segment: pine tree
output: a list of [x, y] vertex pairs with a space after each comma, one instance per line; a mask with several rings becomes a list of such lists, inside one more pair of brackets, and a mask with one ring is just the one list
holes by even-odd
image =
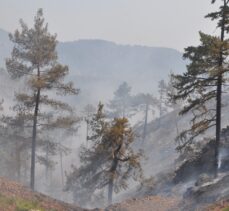
[[159, 100], [159, 105], [158, 103], [159, 109], [159, 118], [160, 118], [167, 112], [167, 108], [168, 100], [167, 95], [168, 87], [165, 81], [164, 80], [160, 80], [158, 84]]
[[144, 143], [147, 133], [148, 117], [150, 109], [154, 113], [159, 104], [159, 102], [153, 95], [149, 94], [140, 93], [132, 98], [132, 106], [138, 110], [143, 110], [144, 112], [144, 122], [143, 127], [142, 142]]
[[88, 132], [89, 126], [89, 122], [90, 122], [92, 117], [96, 110], [96, 109], [93, 105], [89, 104], [87, 104], [84, 108], [84, 117], [86, 124], [86, 141], [88, 141], [88, 134], [89, 136]]
[[[193, 113], [192, 124], [191, 128], [181, 133], [179, 137], [180, 145], [179, 150], [191, 143], [195, 137], [203, 133], [208, 129], [212, 127], [216, 127], [215, 158], [215, 176], [217, 176], [219, 147], [221, 126], [221, 109], [222, 89], [226, 79], [226, 74], [228, 71], [228, 65], [227, 61], [229, 49], [229, 43], [225, 36], [226, 36], [229, 30], [229, 6], [228, 8], [229, 1], [223, 0], [223, 3], [217, 12], [210, 13], [206, 17], [212, 20], [217, 20], [217, 26], [220, 30], [220, 36], [212, 36], [200, 32], [200, 38], [201, 44], [196, 47], [191, 46], [185, 49], [184, 58], [188, 59], [190, 62], [187, 66], [187, 71], [182, 75], [174, 75], [175, 80], [174, 87], [178, 90], [177, 94], [173, 96], [174, 101], [182, 99], [186, 101], [185, 105], [180, 113], [182, 115], [190, 111]], [[215, 107], [211, 107], [213, 102], [215, 102]], [[212, 0], [213, 5], [217, 0]]]
[[5, 126], [4, 132], [3, 136], [4, 140], [2, 144], [4, 145], [4, 150], [9, 150], [10, 157], [5, 157], [6, 164], [7, 168], [11, 170], [11, 172], [9, 172], [8, 177], [17, 181], [26, 183], [27, 182], [27, 178], [25, 175], [22, 180], [22, 172], [23, 168], [25, 173], [27, 165], [28, 165], [27, 160], [29, 156], [29, 151], [30, 143], [28, 127], [27, 128], [26, 121], [27, 111], [25, 107], [18, 106], [14, 106], [12, 110], [16, 112], [16, 115], [12, 116], [8, 116], [4, 115], [1, 119], [2, 122]]
[[70, 94], [77, 94], [78, 90], [74, 88], [72, 82], [64, 83], [64, 79], [69, 71], [67, 66], [64, 66], [58, 63], [57, 58], [56, 47], [57, 43], [56, 39], [56, 35], [51, 35], [48, 31], [48, 25], [44, 23], [44, 21], [42, 9], [39, 9], [34, 19], [34, 24], [33, 28], [30, 28], [20, 19], [21, 31], [16, 30], [14, 34], [10, 34], [10, 40], [15, 44], [10, 58], [6, 60], [6, 67], [12, 78], [24, 78], [27, 86], [28, 92], [24, 93], [16, 93], [16, 100], [31, 110], [30, 114], [32, 123], [32, 141], [31, 164], [31, 174], [30, 185], [32, 190], [34, 190], [35, 180], [35, 159], [38, 129], [49, 129], [58, 127], [67, 128], [72, 125], [75, 121], [74, 117], [70, 114], [66, 117], [60, 116], [54, 112], [50, 115], [46, 110], [50, 108], [56, 110], [63, 110], [63, 114], [72, 113], [72, 108], [67, 104], [59, 100], [49, 98], [55, 90], [57, 94], [63, 95]]
[[126, 118], [117, 118], [110, 122], [107, 121], [103, 112], [103, 105], [100, 104], [97, 112], [90, 123], [91, 131], [89, 139], [90, 143], [88, 148], [84, 147], [81, 148], [80, 158], [82, 165], [78, 168], [74, 167], [72, 172], [68, 175], [67, 184], [67, 189], [73, 192], [76, 200], [83, 205], [91, 200], [96, 191], [101, 190], [108, 186], [108, 204], [112, 203], [112, 199], [113, 191], [117, 192], [128, 187], [128, 180], [131, 178], [138, 180], [142, 176], [142, 172], [140, 162], [139, 163], [141, 154], [133, 151], [131, 145], [134, 141], [134, 134]]
[[123, 82], [114, 93], [114, 97], [110, 102], [108, 106], [111, 111], [111, 116], [114, 117], [128, 117], [130, 113], [130, 109], [131, 95], [131, 87], [126, 83], [128, 82]]

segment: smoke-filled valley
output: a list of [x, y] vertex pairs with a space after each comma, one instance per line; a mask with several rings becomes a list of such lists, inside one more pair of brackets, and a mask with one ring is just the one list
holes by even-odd
[[[42, 8], [38, 9], [31, 28], [22, 19], [17, 30], [9, 33], [0, 29], [0, 151], [0, 208], [10, 206], [17, 211], [50, 210], [102, 210], [144, 211], [195, 210], [227, 210], [229, 206], [229, 190], [227, 186], [229, 179], [229, 121], [228, 66], [229, 46], [227, 37], [229, 25], [229, 1], [224, 0], [216, 13], [207, 14], [207, 18], [218, 21], [217, 28], [221, 37], [206, 34], [201, 32], [199, 45], [185, 48], [184, 53], [172, 48], [158, 47], [150, 47], [139, 45], [124, 45], [109, 41], [96, 39], [83, 39], [69, 42], [58, 42], [58, 35], [50, 33]], [[7, 189], [10, 179], [19, 183], [14, 183]], [[24, 199], [31, 194], [31, 204]], [[25, 193], [20, 194], [14, 187]], [[14, 198], [8, 198], [12, 192]], [[22, 199], [17, 198], [22, 194]], [[45, 202], [39, 203], [39, 199]]]

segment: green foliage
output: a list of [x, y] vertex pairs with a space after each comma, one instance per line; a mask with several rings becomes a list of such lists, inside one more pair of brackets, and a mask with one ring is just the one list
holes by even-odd
[[222, 211], [229, 211], [229, 207], [225, 208], [223, 208]]
[[[73, 114], [73, 109], [69, 104], [57, 99], [57, 96], [51, 99], [51, 96], [60, 95], [76, 95], [80, 91], [74, 87], [72, 82], [65, 82], [65, 78], [69, 72], [68, 66], [62, 65], [58, 62], [56, 47], [57, 45], [56, 35], [51, 35], [48, 31], [48, 26], [45, 22], [42, 9], [39, 9], [34, 19], [34, 24], [32, 28], [29, 28], [23, 20], [20, 20], [21, 29], [16, 31], [12, 34], [10, 34], [10, 39], [14, 45], [10, 58], [6, 59], [6, 68], [12, 78], [22, 79], [25, 84], [26, 91], [16, 93], [15, 96], [17, 103], [15, 107], [23, 108], [25, 112], [20, 116], [24, 121], [25, 128], [33, 128], [31, 138], [32, 136], [32, 151], [31, 155], [32, 161], [31, 186], [32, 190], [34, 185], [35, 160], [36, 146], [42, 145], [46, 147], [45, 141], [57, 143], [56, 137], [50, 135], [50, 131], [60, 130], [64, 133], [71, 134], [77, 130], [77, 124], [80, 120]], [[19, 111], [15, 109], [16, 115], [19, 115]], [[14, 124], [15, 128], [19, 125], [18, 124]], [[40, 159], [43, 163], [47, 163], [49, 162], [43, 162], [44, 160]]]
[[[208, 14], [206, 17], [218, 21], [217, 26], [221, 31], [220, 37], [208, 35], [200, 32], [200, 45], [196, 47], [192, 46], [185, 49], [184, 58], [188, 60], [187, 71], [180, 75], [173, 75], [173, 80], [172, 84], [176, 91], [172, 96], [173, 102], [184, 100], [184, 105], [180, 113], [182, 115], [192, 111], [193, 117], [191, 120], [191, 127], [181, 133], [177, 138], [178, 144], [178, 150], [181, 150], [188, 145], [192, 143], [195, 138], [210, 128], [216, 126], [216, 137], [219, 137], [221, 118], [221, 102], [222, 88], [227, 80], [226, 73], [228, 73], [228, 67], [229, 45], [228, 39], [226, 37], [229, 27], [229, 12], [228, 1], [224, 1], [224, 2], [217, 12]], [[213, 4], [215, 1], [212, 1]]]

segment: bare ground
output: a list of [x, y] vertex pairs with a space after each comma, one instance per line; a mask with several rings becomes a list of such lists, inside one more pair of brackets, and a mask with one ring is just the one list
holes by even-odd
[[173, 211], [178, 210], [178, 205], [180, 201], [176, 198], [169, 197], [153, 196], [149, 196], [142, 199], [130, 199], [118, 204], [113, 205], [104, 210], [107, 211]]
[[[52, 198], [45, 195], [37, 192], [33, 192], [28, 188], [27, 188], [20, 184], [0, 177], [0, 211], [14, 211], [23, 210], [28, 211], [26, 210], [47, 211], [86, 211], [88, 210], [84, 209], [53, 199]], [[33, 206], [37, 208], [35, 209], [31, 209], [28, 207], [33, 207]]]

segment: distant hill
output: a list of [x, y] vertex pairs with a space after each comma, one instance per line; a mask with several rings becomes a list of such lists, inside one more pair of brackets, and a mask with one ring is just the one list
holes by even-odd
[[[111, 98], [113, 92], [121, 82], [126, 81], [133, 87], [134, 92], [155, 92], [157, 88], [157, 84], [160, 79], [166, 79], [170, 71], [178, 73], [185, 71], [185, 63], [182, 58], [182, 54], [176, 49], [141, 46], [119, 45], [112, 42], [101, 40], [77, 40], [79, 41], [67, 42], [60, 42], [58, 45], [58, 53], [60, 61], [64, 64], [69, 65], [70, 71], [70, 78], [75, 81], [77, 85], [88, 98], [91, 97], [93, 100]], [[3, 30], [0, 30], [0, 66], [4, 67], [4, 59], [9, 56], [12, 46], [8, 38], [8, 33]], [[93, 94], [91, 93], [93, 89]]]
[[[99, 77], [103, 76], [114, 77], [120, 78], [120, 75], [125, 76], [131, 77], [144, 74], [148, 75], [155, 76], [155, 79], [160, 78], [164, 78], [171, 70], [175, 70], [179, 72], [184, 70], [185, 65], [184, 64], [181, 53], [176, 50], [167, 48], [146, 47], [142, 46], [119, 45], [112, 42], [105, 41], [101, 40], [79, 40], [79, 41], [59, 43], [58, 50], [59, 56], [62, 62], [67, 63], [72, 69], [73, 73], [86, 74]], [[163, 73], [159, 71], [164, 70]]]

